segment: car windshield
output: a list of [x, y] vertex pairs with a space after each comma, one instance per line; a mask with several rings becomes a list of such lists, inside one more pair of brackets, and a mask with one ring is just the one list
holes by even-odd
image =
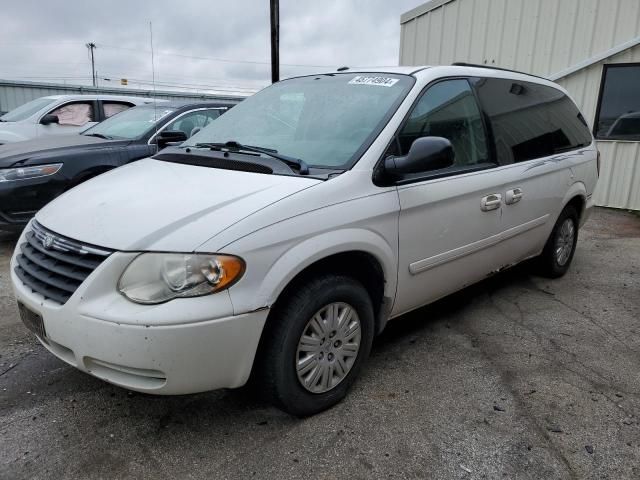
[[42, 97], [31, 101], [18, 107], [15, 109], [10, 111], [1, 117], [0, 120], [7, 122], [21, 121], [26, 119], [43, 108], [55, 102], [55, 98]]
[[131, 108], [112, 116], [100, 123], [82, 132], [83, 135], [106, 137], [110, 139], [127, 139], [131, 140], [139, 138], [154, 128], [156, 124], [159, 120], [172, 113], [175, 109], [170, 107], [162, 106], [145, 105]]
[[310, 166], [320, 168], [349, 168], [376, 137], [414, 84], [412, 76], [376, 73], [372, 74], [327, 74], [290, 79], [275, 84], [246, 99], [185, 142], [182, 147], [234, 141], [240, 144], [274, 150], [280, 154], [304, 160]]

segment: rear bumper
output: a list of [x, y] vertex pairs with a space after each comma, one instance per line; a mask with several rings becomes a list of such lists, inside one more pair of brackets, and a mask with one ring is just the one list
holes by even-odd
[[581, 227], [586, 223], [590, 216], [595, 206], [595, 203], [592, 195], [588, 196], [585, 203], [584, 210], [580, 218], [580, 227]]

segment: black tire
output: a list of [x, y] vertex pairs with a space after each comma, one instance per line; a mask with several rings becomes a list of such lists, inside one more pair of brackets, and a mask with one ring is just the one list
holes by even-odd
[[[374, 313], [371, 300], [365, 288], [357, 281], [347, 276], [327, 274], [310, 280], [289, 290], [288, 296], [278, 303], [272, 312], [262, 340], [257, 373], [254, 377], [255, 386], [259, 388], [259, 393], [276, 406], [293, 415], [303, 417], [315, 414], [334, 406], [342, 400], [357, 377], [365, 361], [369, 355], [374, 335]], [[308, 332], [308, 324], [313, 317], [325, 307], [338, 302], [350, 306], [356, 312], [360, 325], [360, 346], [348, 372], [338, 383], [326, 392], [313, 393], [303, 386], [298, 377], [296, 365], [299, 360], [298, 345], [303, 333]], [[323, 359], [328, 362], [329, 354]]]
[[[564, 275], [568, 271], [575, 253], [578, 238], [579, 220], [578, 214], [576, 210], [572, 205], [567, 205], [561, 213], [547, 241], [542, 253], [537, 259], [537, 265], [539, 273], [544, 276], [551, 278], [558, 278]], [[564, 263], [560, 262], [557, 250], [561, 244], [562, 240], [562, 227], [567, 220], [573, 223], [573, 239], [571, 243], [571, 250], [568, 257]]]

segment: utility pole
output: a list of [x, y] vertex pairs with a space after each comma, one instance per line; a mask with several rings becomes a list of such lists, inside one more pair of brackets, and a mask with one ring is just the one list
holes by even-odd
[[86, 44], [86, 46], [90, 53], [91, 58], [92, 74], [92, 83], [94, 87], [97, 87], [97, 80], [95, 68], [94, 50], [96, 46], [94, 42], [90, 42]]
[[272, 83], [278, 82], [280, 77], [279, 72], [279, 0], [270, 0], [270, 15], [271, 37], [271, 69]]

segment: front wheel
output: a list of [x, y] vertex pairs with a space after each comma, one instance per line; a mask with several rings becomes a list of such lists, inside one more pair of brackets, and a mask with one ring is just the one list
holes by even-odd
[[572, 261], [576, 248], [578, 236], [579, 221], [577, 212], [573, 206], [568, 205], [561, 213], [554, 227], [542, 253], [538, 259], [538, 264], [540, 272], [544, 275], [551, 278], [557, 278], [563, 276], [567, 271]]
[[288, 296], [275, 309], [264, 339], [264, 353], [261, 359], [260, 378], [256, 379], [270, 400], [287, 412], [301, 417], [315, 414], [336, 404], [344, 397], [356, 378], [370, 352], [374, 330], [374, 316], [372, 302], [365, 288], [353, 278], [336, 275], [326, 275], [307, 282], [291, 290]]

